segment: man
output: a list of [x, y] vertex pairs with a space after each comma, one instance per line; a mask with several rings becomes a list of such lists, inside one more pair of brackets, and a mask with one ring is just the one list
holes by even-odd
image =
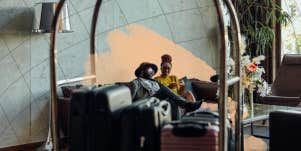
[[200, 101], [194, 102], [190, 102], [186, 100], [182, 97], [174, 93], [172, 90], [165, 86], [152, 79], [152, 78], [156, 73], [158, 69], [156, 65], [151, 63], [146, 62], [142, 63], [141, 63], [139, 67], [135, 70], [135, 74], [137, 78], [130, 82], [129, 86], [131, 90], [133, 101], [136, 101], [140, 99], [152, 96], [159, 98], [161, 100], [166, 100], [170, 102], [172, 106], [177, 107], [178, 106], [186, 110], [186, 112], [194, 111], [200, 107], [202, 102]]

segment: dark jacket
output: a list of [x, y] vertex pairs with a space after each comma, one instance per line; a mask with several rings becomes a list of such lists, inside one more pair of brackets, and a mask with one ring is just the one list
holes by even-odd
[[187, 112], [195, 110], [199, 108], [202, 102], [201, 101], [195, 102], [190, 102], [175, 93], [170, 89], [162, 84], [154, 80], [152, 80], [150, 81], [156, 82], [159, 86], [159, 90], [154, 93], [155, 94], [150, 94], [149, 90], [143, 86], [140, 79], [138, 78], [130, 82], [128, 85], [131, 91], [133, 101], [137, 101], [143, 98], [149, 97], [152, 96], [159, 98], [161, 100], [166, 100], [171, 103], [172, 109], [176, 110], [172, 113], [173, 115], [174, 119], [178, 111], [177, 108], [178, 107], [184, 108]]

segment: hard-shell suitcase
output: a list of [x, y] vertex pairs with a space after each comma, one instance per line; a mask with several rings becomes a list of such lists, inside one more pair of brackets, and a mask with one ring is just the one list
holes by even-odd
[[[171, 125], [164, 127], [161, 134], [161, 151], [177, 151], [180, 149], [190, 151], [190, 150], [195, 151], [203, 150], [206, 151], [208, 150], [213, 151], [218, 150], [218, 146], [217, 139], [218, 141], [219, 123], [219, 117], [218, 113], [209, 111], [197, 110], [198, 111], [191, 112], [184, 115], [181, 120], [171, 123]], [[233, 143], [234, 143], [232, 135], [232, 131], [230, 121], [227, 120], [228, 136], [228, 149], [231, 150], [234, 148]], [[207, 143], [206, 140], [210, 140]], [[190, 143], [195, 142], [192, 144]], [[197, 145], [194, 147], [192, 146]], [[178, 142], [180, 143], [175, 143]]]
[[161, 132], [161, 151], [218, 151], [218, 134], [219, 130], [217, 125], [211, 125], [211, 124], [207, 122], [189, 121], [177, 121], [169, 124], [165, 126], [164, 127]]
[[[219, 125], [219, 114], [216, 112], [209, 111], [203, 110], [196, 110], [196, 111], [188, 113], [182, 117], [181, 121], [197, 121], [208, 122], [212, 125]], [[228, 132], [228, 150], [234, 150], [234, 136], [231, 125], [230, 116], [227, 121], [226, 119], [227, 130]]]
[[113, 150], [111, 145], [113, 140], [114, 130], [114, 115], [118, 110], [131, 104], [131, 96], [130, 91], [127, 87], [123, 86], [113, 85], [105, 86], [90, 89], [83, 89], [77, 90], [73, 93], [71, 101], [70, 128], [70, 143], [69, 147], [71, 151], [98, 151], [103, 150], [108, 151]]
[[207, 111], [199, 110], [195, 110], [197, 111], [187, 113], [182, 117], [181, 121], [195, 121], [208, 122], [212, 125], [219, 125], [219, 114], [216, 112]]
[[121, 140], [120, 151], [160, 151], [160, 130], [163, 125], [171, 121], [171, 108], [169, 102], [165, 101], [161, 101], [155, 97], [151, 97], [141, 100], [137, 101], [125, 109], [123, 111], [121, 119], [121, 127], [122, 125], [121, 134]]
[[70, 108], [69, 121], [69, 147], [70, 151], [82, 151], [86, 150], [88, 133], [88, 125], [86, 124], [88, 121], [88, 96], [92, 91], [88, 89], [77, 89], [79, 90], [75, 90], [72, 96], [70, 104], [71, 104]]

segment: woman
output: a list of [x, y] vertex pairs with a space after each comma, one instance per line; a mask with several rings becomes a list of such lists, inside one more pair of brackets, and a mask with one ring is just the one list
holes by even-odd
[[172, 58], [170, 55], [166, 54], [161, 56], [161, 75], [154, 78], [156, 80], [162, 84], [168, 87], [175, 93], [185, 98], [190, 101], [195, 102], [196, 99], [190, 91], [185, 91], [185, 86], [184, 82], [179, 80], [176, 76], [170, 74], [172, 66]]

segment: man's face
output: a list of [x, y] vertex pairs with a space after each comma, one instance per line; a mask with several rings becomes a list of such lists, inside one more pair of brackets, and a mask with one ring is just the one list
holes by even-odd
[[148, 67], [144, 70], [144, 73], [143, 77], [147, 79], [152, 79], [152, 77], [153, 77], [155, 73], [154, 69], [150, 68], [152, 67]]

